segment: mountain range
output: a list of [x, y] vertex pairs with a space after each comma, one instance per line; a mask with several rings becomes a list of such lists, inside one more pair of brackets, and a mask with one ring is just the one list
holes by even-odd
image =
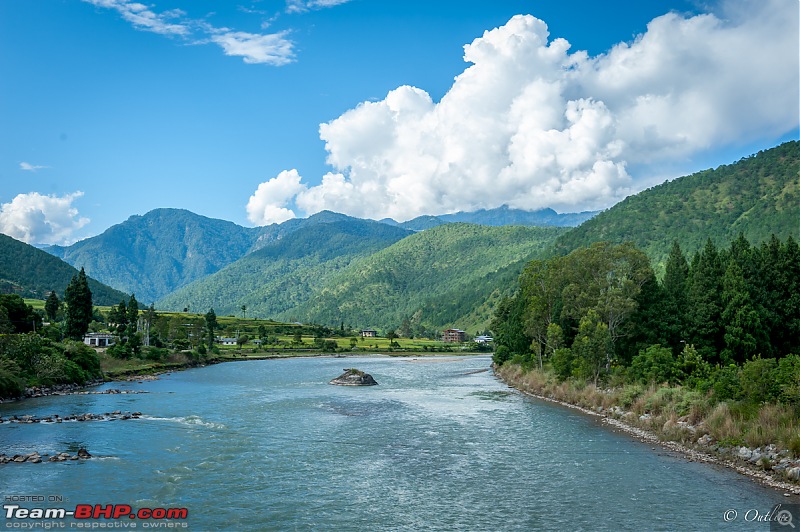
[[[710, 238], [722, 246], [742, 232], [754, 244], [774, 235], [800, 238], [800, 142], [793, 141], [730, 164], [679, 178], [641, 192], [600, 213], [558, 214], [548, 209], [529, 212], [502, 207], [494, 210], [421, 217], [407, 222], [361, 220], [329, 211], [264, 227], [249, 228], [175, 209], [159, 209], [131, 218], [97, 236], [66, 247], [52, 246], [47, 251], [72, 265], [85, 268], [88, 275], [162, 309], [204, 312], [213, 307], [218, 314], [238, 314], [243, 307], [249, 316], [338, 325], [343, 322], [356, 327], [391, 328], [401, 326], [415, 328], [454, 326], [470, 330], [486, 327], [496, 301], [514, 290], [518, 274], [530, 259], [564, 253], [596, 241], [632, 241], [647, 253], [659, 271], [675, 239], [690, 254]], [[47, 254], [19, 242], [12, 246], [35, 258], [23, 263], [27, 274], [12, 275], [14, 262], [7, 262], [0, 274], [7, 283], [29, 284], [31, 295], [55, 288], [38, 266]], [[6, 236], [0, 240], [0, 252], [10, 245]], [[115, 303], [125, 294], [117, 292], [108, 296]]]
[[[280, 224], [251, 228], [239, 226], [231, 222], [201, 216], [186, 210], [164, 208], [151, 211], [143, 215], [135, 215], [97, 236], [85, 239], [69, 246], [52, 246], [44, 249], [70, 264], [84, 267], [87, 274], [129, 293], [135, 293], [138, 300], [148, 304], [157, 301], [197, 280], [215, 273], [230, 264], [301, 229], [324, 226], [332, 222], [356, 222], [358, 219], [326, 210], [304, 219], [295, 218]], [[531, 212], [504, 207], [495, 209], [433, 217], [436, 221], [423, 228], [413, 221], [400, 224], [391, 220], [384, 220], [380, 223], [408, 231], [402, 235], [454, 221], [485, 220], [485, 225], [560, 225], [574, 223], [592, 213], [570, 214], [558, 214], [549, 209]], [[302, 232], [298, 237], [308, 240], [308, 236]]]

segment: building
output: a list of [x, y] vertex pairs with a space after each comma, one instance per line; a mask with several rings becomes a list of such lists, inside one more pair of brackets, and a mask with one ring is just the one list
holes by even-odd
[[237, 345], [237, 338], [225, 337], [218, 337], [218, 342], [223, 345]]
[[443, 331], [443, 335], [442, 340], [445, 342], [460, 343], [466, 341], [466, 335], [465, 331], [458, 329], [448, 329]]
[[360, 333], [361, 337], [365, 337], [372, 338], [377, 337], [377, 333], [375, 330], [371, 329], [362, 329]]
[[482, 335], [480, 336], [476, 336], [475, 338], [475, 342], [479, 344], [487, 344], [493, 342], [493, 338], [490, 336]]
[[111, 346], [115, 344], [115, 338], [113, 334], [109, 333], [87, 333], [84, 337], [83, 342], [87, 345], [98, 348]]

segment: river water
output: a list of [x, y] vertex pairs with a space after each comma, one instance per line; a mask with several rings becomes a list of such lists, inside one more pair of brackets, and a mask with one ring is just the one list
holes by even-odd
[[[7, 454], [76, 452], [82, 446], [96, 457], [86, 461], [0, 465], [0, 497], [39, 496], [61, 502], [18, 502], [22, 508], [121, 504], [139, 508], [188, 508], [188, 520], [176, 522], [193, 530], [705, 530], [769, 530], [768, 524], [745, 521], [746, 512], [765, 514], [777, 503], [795, 502], [732, 472], [686, 460], [609, 430], [589, 416], [520, 395], [492, 376], [489, 357], [374, 358], [314, 358], [228, 363], [166, 375], [153, 382], [111, 383], [95, 389], [114, 388], [148, 393], [49, 397], [0, 405], [0, 416], [102, 413], [117, 410], [142, 412], [143, 418], [130, 420], [0, 425], [0, 451]], [[380, 384], [372, 387], [342, 387], [326, 384], [348, 366], [370, 372]], [[143, 527], [144, 521], [100, 521], [100, 524]], [[2, 522], [6, 530], [33, 522], [13, 518]]]

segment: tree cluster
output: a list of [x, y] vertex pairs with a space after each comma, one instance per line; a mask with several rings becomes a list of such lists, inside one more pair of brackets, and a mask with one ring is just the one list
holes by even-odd
[[622, 368], [632, 380], [655, 382], [695, 382], [709, 377], [713, 367], [740, 366], [755, 359], [780, 359], [792, 353], [800, 353], [800, 247], [790, 236], [784, 243], [775, 237], [754, 247], [741, 235], [725, 249], [718, 249], [710, 239], [688, 262], [677, 242], [673, 244], [662, 281], [657, 280], [645, 255], [631, 244], [597, 243], [564, 256], [530, 262], [520, 277], [518, 293], [499, 304], [492, 325], [496, 346], [494, 360], [498, 365], [512, 358], [541, 366], [546, 359], [560, 378], [579, 377], [597, 382], [616, 368]]

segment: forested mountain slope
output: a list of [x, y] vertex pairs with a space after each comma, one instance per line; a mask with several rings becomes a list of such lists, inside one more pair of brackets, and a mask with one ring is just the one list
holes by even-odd
[[276, 317], [334, 325], [344, 321], [348, 324], [394, 329], [408, 319], [410, 327], [463, 325], [485, 326], [491, 313], [488, 309], [481, 318], [474, 314], [498, 288], [506, 286], [501, 280], [506, 272], [512, 280], [521, 270], [524, 263], [544, 252], [565, 229], [554, 227], [543, 228], [514, 226], [494, 227], [456, 223], [438, 226], [410, 236], [383, 250], [357, 261], [325, 282], [308, 301], [284, 312]]
[[139, 301], [148, 304], [192, 281], [215, 272], [243, 256], [254, 244], [262, 232], [260, 228], [245, 228], [231, 222], [204, 217], [185, 210], [173, 209], [156, 209], [142, 216], [134, 215], [123, 223], [113, 226], [101, 234], [66, 247], [52, 246], [48, 252], [79, 268], [83, 266], [87, 274], [119, 289], [135, 294]]
[[[63, 300], [64, 292], [72, 277], [79, 273], [76, 269], [60, 259], [44, 251], [14, 239], [4, 234], [0, 234], [0, 293], [16, 293], [23, 297], [45, 299], [48, 292], [55, 290], [59, 298]], [[92, 292], [94, 305], [111, 305], [119, 303], [123, 298], [127, 300], [128, 296], [89, 277], [89, 287]]]
[[273, 317], [304, 302], [328, 279], [347, 266], [356, 258], [370, 255], [410, 235], [410, 231], [381, 223], [325, 213], [321, 216], [312, 217], [293, 231], [269, 243], [216, 273], [198, 281], [161, 299], [158, 303], [159, 308], [179, 310], [185, 308], [205, 312], [211, 307], [219, 314], [239, 314], [243, 305], [251, 316]]
[[700, 172], [664, 183], [630, 197], [557, 239], [555, 250], [560, 254], [601, 241], [620, 243], [631, 240], [651, 258], [657, 271], [662, 271], [673, 241], [677, 240], [689, 256], [702, 247], [709, 237], [719, 246], [726, 245], [741, 233], [751, 242], [756, 243], [769, 239], [773, 233], [780, 239], [800, 237], [800, 142], [792, 141], [743, 159], [735, 163]]

